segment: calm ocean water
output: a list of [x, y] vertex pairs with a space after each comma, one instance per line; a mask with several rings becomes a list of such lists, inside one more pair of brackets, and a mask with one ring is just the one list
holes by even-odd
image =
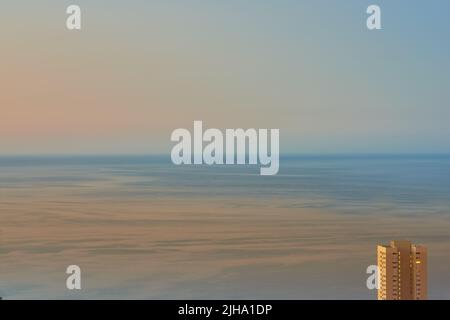
[[[0, 157], [0, 295], [6, 299], [29, 298], [128, 298], [132, 299], [169, 298], [192, 299], [199, 298], [374, 299], [376, 294], [365, 287], [367, 266], [376, 262], [376, 245], [394, 239], [406, 239], [427, 245], [429, 249], [429, 298], [450, 299], [450, 156], [343, 156], [311, 156], [282, 158], [278, 176], [259, 176], [259, 166], [173, 166], [166, 157], [127, 156], [45, 157]], [[73, 293], [65, 289], [65, 268], [73, 263], [82, 268], [83, 290]]]

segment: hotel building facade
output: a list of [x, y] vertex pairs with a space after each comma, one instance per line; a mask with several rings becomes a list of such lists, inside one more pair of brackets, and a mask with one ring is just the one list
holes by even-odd
[[408, 241], [400, 240], [394, 240], [388, 245], [377, 245], [377, 262], [379, 273], [379, 279], [378, 300], [427, 300], [427, 250], [425, 246], [421, 245], [415, 245]]

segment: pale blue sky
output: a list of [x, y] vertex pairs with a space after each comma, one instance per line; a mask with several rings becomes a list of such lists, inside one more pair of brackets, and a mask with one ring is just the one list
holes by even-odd
[[[450, 152], [450, 43], [450, 2], [443, 0], [419, 1], [373, 1], [357, 0], [335, 1], [256, 1], [192, 1], [26, 1], [18, 0], [5, 2], [0, 16], [3, 59], [0, 60], [2, 93], [0, 97], [0, 150], [1, 154], [22, 153], [165, 153], [171, 149], [170, 132], [179, 127], [192, 128], [193, 120], [203, 120], [206, 127], [227, 128], [279, 128], [281, 133], [281, 153], [359, 153]], [[65, 6], [78, 3], [83, 11], [82, 32], [74, 33], [65, 30]], [[366, 6], [376, 3], [382, 8], [382, 31], [368, 31], [366, 27]]]

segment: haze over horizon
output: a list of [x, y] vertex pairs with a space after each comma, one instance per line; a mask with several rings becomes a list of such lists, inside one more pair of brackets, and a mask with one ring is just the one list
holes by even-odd
[[33, 3], [20, 0], [5, 3], [0, 18], [7, 27], [0, 30], [2, 40], [0, 116], [0, 154], [98, 153], [103, 154], [169, 153], [171, 148], [170, 135], [175, 128], [192, 129], [193, 120], [202, 120], [208, 128], [280, 128], [280, 153], [450, 153], [450, 90], [450, 43], [449, 2], [437, 0], [410, 6], [404, 1], [376, 1], [382, 8], [383, 30], [369, 32], [365, 26], [365, 8], [373, 1], [315, 2], [282, 0], [276, 3], [253, 1], [229, 1], [216, 3], [173, 1], [169, 2], [117, 1], [77, 1], [83, 11], [83, 29], [79, 32], [67, 32], [64, 25], [65, 9], [71, 1], [42, 1]]

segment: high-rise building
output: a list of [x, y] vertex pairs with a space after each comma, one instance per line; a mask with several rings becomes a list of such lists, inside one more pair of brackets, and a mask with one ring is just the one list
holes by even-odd
[[390, 245], [377, 245], [377, 262], [379, 270], [379, 279], [378, 300], [427, 300], [427, 250], [425, 246], [421, 245], [413, 245], [410, 241], [396, 240], [391, 242]]

